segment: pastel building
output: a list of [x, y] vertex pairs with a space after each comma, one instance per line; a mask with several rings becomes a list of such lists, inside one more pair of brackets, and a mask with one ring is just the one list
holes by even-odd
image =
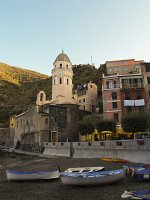
[[147, 111], [150, 109], [150, 104], [149, 100], [150, 96], [150, 86], [149, 88], [150, 82], [150, 64], [146, 63], [143, 62], [145, 61], [136, 61], [134, 59], [130, 60], [124, 60], [112, 61], [106, 62], [107, 76], [103, 75], [102, 80], [102, 92], [103, 110], [104, 118], [111, 119], [115, 121], [118, 125], [121, 124], [121, 119], [123, 115], [127, 112], [142, 111], [140, 112]]

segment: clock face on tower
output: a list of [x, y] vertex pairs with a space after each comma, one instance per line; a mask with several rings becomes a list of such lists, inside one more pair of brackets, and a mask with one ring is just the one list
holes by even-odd
[[63, 72], [58, 72], [58, 76], [61, 77], [63, 76]]

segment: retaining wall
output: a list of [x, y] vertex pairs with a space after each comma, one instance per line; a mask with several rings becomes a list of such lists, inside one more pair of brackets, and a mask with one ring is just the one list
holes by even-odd
[[146, 163], [150, 164], [150, 139], [146, 139], [144, 140], [122, 140], [114, 141], [116, 140], [110, 141], [105, 141], [85, 142], [64, 143], [46, 143], [44, 144], [45, 148], [45, 150], [43, 154], [60, 156], [64, 156], [69, 157], [71, 156], [75, 158], [93, 158], [112, 157], [121, 158], [127, 160], [131, 162], [142, 163]]

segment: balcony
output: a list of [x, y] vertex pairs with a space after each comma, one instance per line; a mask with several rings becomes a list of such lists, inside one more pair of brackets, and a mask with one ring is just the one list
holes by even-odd
[[133, 83], [131, 84], [122, 84], [122, 89], [143, 89], [144, 88], [144, 84], [142, 83]]

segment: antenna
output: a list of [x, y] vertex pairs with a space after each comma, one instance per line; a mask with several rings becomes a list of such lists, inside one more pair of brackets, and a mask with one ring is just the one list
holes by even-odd
[[91, 65], [94, 66], [92, 55], [91, 56]]

